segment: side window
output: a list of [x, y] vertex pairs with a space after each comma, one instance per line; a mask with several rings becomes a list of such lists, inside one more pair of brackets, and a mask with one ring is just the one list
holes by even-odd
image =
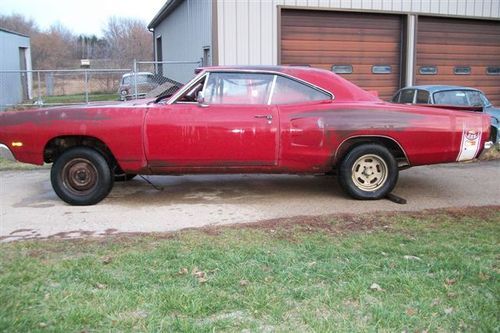
[[270, 100], [270, 104], [288, 104], [312, 101], [330, 100], [331, 96], [317, 89], [311, 87], [299, 82], [292, 79], [286, 78], [278, 75], [275, 84], [274, 88], [273, 93]]
[[468, 91], [468, 93], [469, 105], [476, 106], [484, 106], [483, 103], [482, 99], [481, 101], [481, 96], [480, 92], [476, 91]]
[[207, 84], [204, 93], [205, 102], [208, 104], [267, 104], [273, 80], [273, 75], [269, 74], [239, 73], [222, 73], [212, 72], [209, 76]]
[[428, 104], [429, 102], [429, 97], [430, 95], [428, 91], [422, 90], [417, 90], [416, 103], [419, 104]]
[[413, 103], [415, 91], [414, 89], [406, 89], [408, 90], [404, 90], [401, 92], [400, 103]]

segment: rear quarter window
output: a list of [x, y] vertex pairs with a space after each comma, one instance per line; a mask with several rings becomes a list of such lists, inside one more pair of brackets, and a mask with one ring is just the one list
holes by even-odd
[[398, 92], [392, 99], [392, 103], [398, 103], [399, 101], [399, 97], [400, 99], [401, 92]]
[[270, 100], [270, 104], [288, 104], [306, 102], [313, 101], [330, 100], [331, 96], [328, 94], [312, 87], [294, 80], [280, 76], [277, 76], [272, 96]]
[[414, 99], [415, 90], [411, 89], [406, 89], [408, 90], [404, 90], [401, 92], [400, 103], [413, 103]]
[[430, 95], [428, 91], [422, 90], [417, 90], [416, 101], [417, 104], [428, 104]]

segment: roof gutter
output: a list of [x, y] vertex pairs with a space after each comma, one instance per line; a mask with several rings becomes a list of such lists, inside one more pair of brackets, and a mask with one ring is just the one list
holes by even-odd
[[170, 13], [174, 11], [177, 6], [185, 0], [168, 0], [165, 4], [160, 10], [154, 17], [147, 27], [150, 31], [158, 26]]

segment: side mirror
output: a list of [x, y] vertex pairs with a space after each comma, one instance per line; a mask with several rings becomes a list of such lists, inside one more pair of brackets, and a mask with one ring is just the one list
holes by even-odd
[[203, 91], [199, 91], [197, 94], [197, 96], [196, 100], [199, 106], [202, 107], [209, 107], [207, 106], [209, 105], [205, 104], [205, 100], [204, 96]]

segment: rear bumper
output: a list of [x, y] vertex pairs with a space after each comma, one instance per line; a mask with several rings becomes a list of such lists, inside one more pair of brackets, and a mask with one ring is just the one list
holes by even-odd
[[15, 161], [14, 155], [13, 155], [11, 151], [6, 145], [2, 144], [0, 144], [0, 157], [8, 160]]

